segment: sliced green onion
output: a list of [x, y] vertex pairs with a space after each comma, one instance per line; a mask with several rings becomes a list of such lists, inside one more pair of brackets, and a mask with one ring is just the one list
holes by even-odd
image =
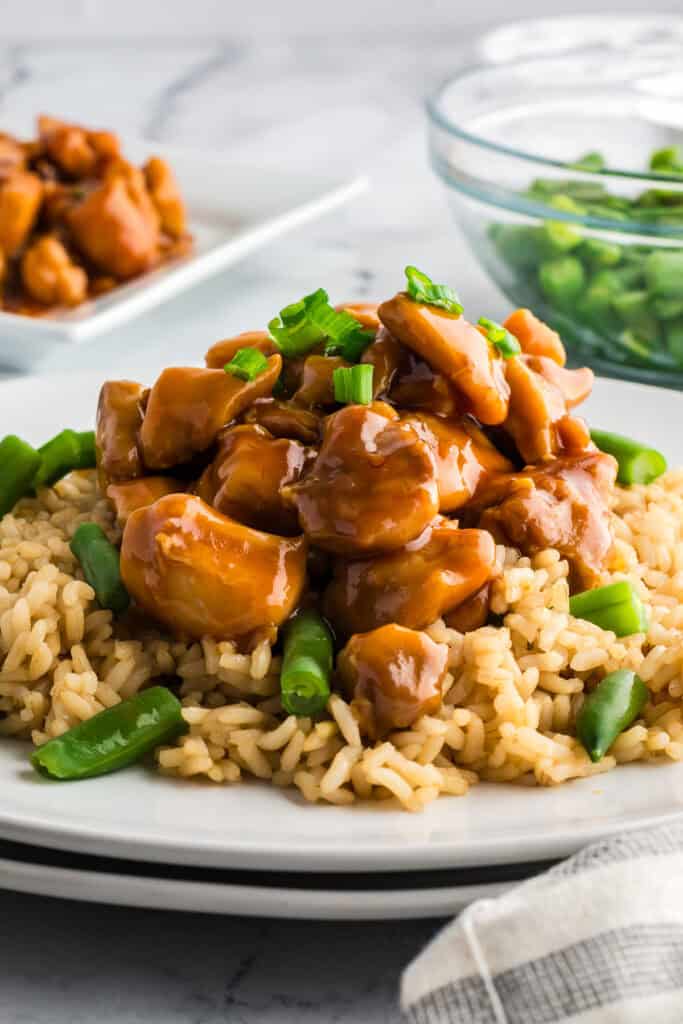
[[599, 151], [590, 151], [583, 155], [576, 161], [569, 165], [574, 169], [589, 172], [598, 172], [604, 169], [606, 164], [604, 156]]
[[19, 500], [30, 492], [36, 474], [41, 464], [41, 454], [16, 435], [8, 435], [0, 443], [0, 517], [11, 511]]
[[413, 266], [408, 266], [404, 269], [407, 280], [407, 293], [414, 301], [444, 309], [448, 312], [457, 315], [463, 314], [463, 307], [454, 290], [445, 285], [436, 284], [425, 274]]
[[521, 353], [521, 346], [517, 338], [502, 325], [486, 317], [479, 317], [478, 324], [485, 330], [488, 341], [497, 348], [506, 359]]
[[313, 610], [304, 610], [288, 623], [284, 632], [284, 648], [280, 681], [282, 705], [287, 712], [299, 716], [307, 716], [320, 713], [325, 707], [330, 695], [330, 680], [333, 664], [333, 639], [329, 628], [324, 620]]
[[81, 523], [74, 533], [70, 545], [71, 550], [79, 562], [86, 580], [93, 588], [100, 605], [117, 613], [125, 611], [129, 603], [129, 595], [121, 579], [119, 551], [108, 539], [100, 526], [92, 522]]
[[638, 442], [615, 433], [592, 429], [591, 434], [592, 440], [600, 450], [613, 456], [618, 461], [618, 481], [624, 485], [639, 484], [648, 484], [663, 474], [667, 468], [667, 463], [663, 454], [656, 450], [642, 445]]
[[96, 464], [95, 439], [94, 431], [77, 432], [70, 429], [65, 429], [38, 449], [41, 456], [41, 464], [32, 483], [34, 488], [49, 486], [73, 470], [78, 469], [93, 468]]
[[325, 342], [325, 354], [338, 354], [350, 362], [356, 361], [374, 337], [374, 333], [365, 329], [355, 318], [345, 311], [337, 311], [330, 305], [327, 291], [319, 289], [298, 302], [284, 308], [269, 324], [269, 330], [283, 354], [291, 357], [305, 354], [318, 344]]
[[238, 350], [229, 363], [225, 364], [224, 371], [246, 381], [253, 381], [267, 368], [268, 362], [267, 358], [258, 348], [246, 347]]
[[602, 629], [613, 632], [620, 637], [646, 632], [648, 623], [646, 611], [633, 585], [627, 581], [620, 581], [577, 594], [570, 598], [570, 612], [573, 616], [593, 623]]
[[352, 367], [335, 369], [333, 373], [333, 380], [335, 401], [345, 404], [358, 404], [367, 405], [372, 401], [373, 381], [373, 366], [368, 364], [358, 364]]

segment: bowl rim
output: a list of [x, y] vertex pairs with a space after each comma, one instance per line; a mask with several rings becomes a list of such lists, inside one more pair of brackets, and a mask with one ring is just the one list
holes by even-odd
[[451, 135], [485, 149], [544, 167], [582, 174], [583, 179], [599, 181], [606, 177], [618, 177], [630, 180], [656, 183], [673, 182], [683, 185], [683, 177], [649, 170], [639, 171], [628, 170], [616, 167], [607, 167], [598, 171], [589, 171], [578, 168], [573, 163], [555, 159], [492, 140], [463, 128], [439, 108], [444, 95], [451, 86], [477, 74], [490, 74], [521, 66], [541, 66], [545, 63], [561, 63], [576, 57], [582, 51], [570, 50], [543, 57], [526, 57], [522, 60], [515, 60], [507, 63], [478, 61], [462, 65], [457, 71], [446, 76], [425, 99], [424, 105], [430, 119], [435, 125]]

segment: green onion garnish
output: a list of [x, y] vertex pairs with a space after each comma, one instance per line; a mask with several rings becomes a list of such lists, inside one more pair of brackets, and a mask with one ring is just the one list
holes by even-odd
[[333, 374], [334, 396], [336, 401], [343, 404], [358, 404], [367, 405], [372, 401], [373, 377], [373, 367], [368, 364], [358, 364], [352, 367], [335, 369]]
[[618, 461], [618, 482], [625, 485], [638, 484], [648, 484], [663, 474], [667, 468], [667, 463], [663, 454], [656, 450], [642, 445], [638, 442], [614, 433], [595, 429], [590, 431], [592, 440], [600, 450], [612, 455]]
[[268, 361], [264, 354], [258, 349], [253, 347], [246, 347], [238, 350], [229, 363], [225, 364], [224, 371], [246, 381], [254, 381], [267, 367]]
[[425, 274], [413, 266], [408, 266], [404, 269], [407, 280], [407, 293], [414, 301], [441, 308], [452, 314], [459, 315], [463, 313], [463, 307], [453, 289], [445, 285], [436, 284]]
[[626, 580], [615, 583], [577, 594], [570, 598], [570, 612], [574, 617], [589, 621], [603, 629], [613, 632], [620, 637], [645, 632], [648, 627], [647, 614], [638, 594], [631, 583]]
[[497, 348], [506, 359], [519, 354], [522, 350], [519, 342], [515, 336], [502, 325], [485, 317], [479, 317], [478, 324], [485, 330], [488, 341]]
[[325, 342], [326, 355], [338, 354], [350, 362], [357, 361], [366, 347], [374, 338], [374, 332], [365, 330], [357, 320], [345, 311], [336, 311], [330, 304], [327, 292], [323, 288], [286, 307], [267, 326], [283, 355], [290, 357], [304, 355], [319, 343]]

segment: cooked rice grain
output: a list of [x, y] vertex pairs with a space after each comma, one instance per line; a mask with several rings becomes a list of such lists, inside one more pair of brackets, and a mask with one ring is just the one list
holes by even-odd
[[[683, 758], [683, 471], [676, 471], [649, 485], [616, 490], [613, 512], [615, 547], [612, 579], [630, 578], [649, 609], [648, 635], [622, 638], [569, 615], [568, 565], [554, 549], [527, 559], [512, 549], [496, 549], [501, 573], [493, 585], [492, 610], [503, 619], [500, 627], [487, 626], [463, 636], [439, 621], [427, 629], [432, 639], [448, 647], [448, 667], [442, 709], [373, 746], [364, 746], [351, 706], [337, 693], [330, 698], [327, 717], [317, 722], [286, 715], [279, 700], [279, 662], [268, 639], [246, 654], [229, 641], [181, 642], [131, 620], [114, 623], [110, 612], [98, 608], [69, 548], [69, 539], [81, 521], [96, 520], [114, 541], [118, 539], [109, 504], [98, 497], [94, 472], [76, 472], [32, 499], [23, 500], [0, 524], [0, 731], [42, 743], [162, 677], [177, 676], [189, 731], [176, 744], [156, 752], [162, 773], [234, 784], [249, 774], [281, 786], [296, 786], [307, 801], [346, 805], [358, 800], [395, 798], [406, 810], [418, 811], [441, 794], [463, 795], [478, 780], [550, 785], [608, 770], [617, 764], [640, 760]], [[575, 722], [586, 693], [605, 674], [621, 667], [637, 669], [652, 694], [640, 720], [624, 732], [598, 766], [592, 763], [574, 736]]]

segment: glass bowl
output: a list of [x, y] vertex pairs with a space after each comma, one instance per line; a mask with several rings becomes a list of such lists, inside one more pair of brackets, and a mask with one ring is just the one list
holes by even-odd
[[[680, 41], [664, 41], [661, 35], [625, 50], [599, 44], [567, 54], [466, 68], [447, 81], [428, 103], [430, 148], [433, 167], [446, 188], [450, 206], [477, 259], [515, 306], [528, 306], [559, 330], [574, 362], [588, 363], [604, 374], [683, 388], [683, 148], [678, 166], [674, 152], [659, 156], [656, 170], [648, 170], [650, 153], [683, 143], [683, 72], [680, 68]], [[604, 164], [578, 162], [585, 154], [600, 151]]]

